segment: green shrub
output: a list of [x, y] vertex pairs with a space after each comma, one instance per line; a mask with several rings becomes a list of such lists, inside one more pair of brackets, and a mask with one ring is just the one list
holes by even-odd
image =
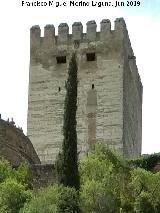
[[155, 154], [157, 153], [153, 154], [148, 155], [148, 154], [143, 155], [137, 159], [134, 160], [130, 160], [129, 162], [131, 166], [138, 167], [142, 168], [148, 171], [152, 171], [153, 169], [157, 164], [158, 163], [160, 162], [160, 155], [159, 153]]
[[78, 201], [78, 197], [77, 193], [74, 188], [65, 187], [62, 185], [54, 185], [44, 188], [40, 189], [35, 195], [30, 202], [26, 203], [23, 210], [19, 211], [22, 213], [68, 213], [74, 213], [78, 212], [77, 209]]
[[0, 160], [0, 183], [4, 181], [6, 180], [4, 179], [11, 177], [13, 170], [9, 162], [5, 160]]
[[4, 182], [6, 179], [11, 178], [17, 180], [17, 182], [24, 184], [22, 185], [26, 184], [25, 185], [29, 184], [29, 176], [28, 167], [26, 165], [22, 164], [17, 168], [18, 169], [12, 168], [12, 167], [8, 161], [4, 160], [0, 160], [0, 183]]
[[147, 192], [142, 192], [136, 199], [135, 201], [134, 208], [135, 213], [155, 213], [155, 210], [153, 205], [151, 201], [151, 194], [145, 193]]
[[85, 213], [105, 213], [103, 212], [112, 213], [119, 213], [119, 203], [116, 197], [105, 185], [103, 181], [101, 182], [96, 181], [92, 180], [93, 181], [89, 180], [82, 185], [80, 193], [80, 207], [82, 212]]
[[24, 203], [30, 199], [32, 194], [31, 193], [31, 192], [25, 189], [25, 185], [24, 187], [21, 183], [19, 183], [14, 179], [7, 179], [2, 183], [0, 185], [0, 212], [13, 213], [17, 213], [24, 205]]

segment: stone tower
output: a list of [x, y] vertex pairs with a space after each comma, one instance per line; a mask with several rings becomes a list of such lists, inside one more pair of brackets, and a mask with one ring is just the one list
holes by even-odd
[[40, 158], [42, 163], [53, 163], [60, 149], [63, 139], [62, 129], [65, 92], [65, 82], [67, 78], [67, 69], [72, 51], [76, 51], [78, 67], [78, 78], [79, 82], [78, 87], [77, 131], [78, 139], [78, 149], [81, 154], [87, 150], [97, 141], [101, 141], [116, 149], [120, 150], [125, 156], [132, 158], [140, 155], [141, 151], [142, 137], [142, 84], [139, 76], [133, 51], [130, 42], [125, 22], [122, 17], [115, 20], [114, 30], [111, 30], [111, 22], [108, 20], [103, 20], [100, 24], [100, 32], [95, 31], [97, 26], [95, 21], [88, 21], [86, 33], [83, 33], [83, 25], [79, 22], [75, 22], [72, 26], [72, 34], [69, 34], [69, 26], [65, 23], [60, 24], [58, 28], [58, 36], [55, 36], [55, 29], [53, 25], [47, 25], [44, 30], [44, 37], [41, 37], [41, 31], [39, 26], [33, 26], [30, 31], [31, 35], [29, 85], [27, 133], [35, 148]]

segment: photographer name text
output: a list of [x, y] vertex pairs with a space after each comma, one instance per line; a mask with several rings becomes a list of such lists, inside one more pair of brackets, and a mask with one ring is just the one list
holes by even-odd
[[133, 7], [140, 6], [140, 1], [117, 1], [113, 2], [109, 1], [76, 1], [72, 0], [68, 1], [54, 1], [50, 0], [52, 1], [22, 1], [21, 4], [22, 7], [56, 7], [54, 8], [61, 7], [68, 7], [66, 6], [73, 7], [107, 7], [125, 7], [125, 6], [129, 7]]

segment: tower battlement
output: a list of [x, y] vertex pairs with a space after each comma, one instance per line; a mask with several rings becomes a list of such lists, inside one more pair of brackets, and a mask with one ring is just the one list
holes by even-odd
[[46, 39], [47, 40], [47, 44], [52, 46], [55, 45], [65, 45], [74, 43], [75, 41], [79, 41], [80, 43], [87, 42], [105, 41], [105, 40], [115, 36], [121, 38], [126, 30], [126, 26], [125, 22], [123, 18], [117, 18], [114, 23], [114, 30], [111, 30], [111, 23], [109, 19], [103, 19], [100, 24], [100, 32], [97, 31], [97, 25], [95, 21], [94, 20], [86, 22], [86, 33], [83, 33], [83, 26], [81, 22], [74, 22], [72, 26], [72, 34], [69, 34], [69, 27], [67, 23], [61, 23], [58, 27], [58, 35], [55, 35], [55, 29], [54, 25], [46, 25], [44, 28], [44, 37], [41, 37], [41, 30], [39, 26], [37, 25], [33, 26], [30, 30], [31, 36], [31, 47], [40, 47], [41, 45], [44, 47], [43, 43], [46, 43]]
[[77, 126], [78, 152], [82, 154], [92, 147], [95, 141], [99, 140], [118, 150], [128, 157], [131, 158], [139, 156], [141, 152], [141, 137], [142, 133], [141, 129], [142, 119], [142, 84], [139, 75], [134, 54], [131, 45], [126, 25], [123, 18], [117, 18], [114, 23], [114, 29], [112, 29], [110, 20], [104, 18], [100, 23], [100, 31], [97, 31], [97, 24], [94, 20], [86, 22], [86, 32], [83, 31], [83, 26], [81, 22], [74, 22], [72, 26], [72, 34], [67, 23], [61, 23], [58, 27], [58, 35], [55, 34], [55, 29], [54, 25], [46, 25], [44, 28], [44, 36], [42, 36], [40, 27], [38, 25], [34, 26], [30, 29], [30, 65], [28, 107], [27, 132], [28, 136], [31, 140], [40, 158], [42, 163], [52, 163], [61, 149], [63, 139], [63, 135], [62, 131], [63, 127], [64, 101], [66, 92], [65, 87], [65, 83], [67, 79], [67, 70], [72, 52], [76, 50], [76, 54], [78, 69], [78, 83], [77, 114]]

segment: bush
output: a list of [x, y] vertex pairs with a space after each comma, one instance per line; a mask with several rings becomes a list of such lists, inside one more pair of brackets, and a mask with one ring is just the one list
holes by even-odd
[[63, 213], [74, 213], [78, 212], [77, 208], [78, 204], [78, 197], [77, 193], [74, 188], [65, 187], [62, 185], [54, 185], [44, 188], [40, 189], [35, 195], [29, 203], [26, 203], [23, 210], [21, 210], [21, 213]]
[[134, 209], [135, 213], [153, 213], [155, 212], [154, 207], [151, 201], [150, 200], [151, 196], [152, 195], [144, 192], [143, 192], [138, 196], [140, 197], [137, 197], [134, 205]]
[[[94, 150], [90, 152], [87, 156], [80, 160], [79, 168], [81, 185], [80, 192], [80, 204], [82, 212], [94, 212], [92, 213], [101, 212], [109, 212], [107, 213], [115, 212], [113, 213], [119, 212], [120, 205], [121, 199], [120, 192], [124, 181], [126, 177], [129, 173], [127, 164], [121, 156], [115, 154], [102, 144], [97, 144]], [[124, 177], [124, 171], [126, 172]]]
[[4, 182], [6, 179], [10, 178], [14, 179], [18, 182], [24, 185], [30, 184], [29, 183], [29, 177], [28, 168], [27, 166], [23, 164], [18, 167], [17, 169], [13, 168], [12, 167], [8, 161], [4, 160], [0, 160], [0, 183]]
[[21, 208], [25, 205], [23, 204], [30, 199], [32, 194], [31, 193], [31, 192], [25, 189], [25, 186], [24, 186], [16, 181], [17, 180], [11, 179], [7, 179], [7, 180], [0, 184], [0, 212], [3, 213], [1, 212], [11, 213], [15, 213], [19, 212], [20, 208]]
[[12, 168], [9, 162], [5, 160], [0, 160], [0, 183], [4, 181], [5, 181], [5, 179], [9, 178], [12, 174], [13, 169]]
[[111, 189], [107, 190], [107, 188], [103, 182], [100, 182], [92, 180], [93, 181], [89, 180], [82, 185], [80, 193], [80, 203], [81, 211], [85, 213], [87, 212], [88, 213], [90, 212], [95, 213], [103, 213], [105, 212], [110, 213], [114, 213], [118, 212], [119, 213], [119, 207], [118, 209], [119, 204], [118, 201], [114, 195], [110, 190]]
[[131, 166], [138, 167], [142, 168], [148, 171], [152, 171], [153, 169], [157, 164], [158, 163], [160, 162], [160, 153], [154, 153], [156, 154], [152, 154], [148, 155], [148, 154], [143, 155], [140, 157], [134, 160], [130, 160], [129, 162]]

